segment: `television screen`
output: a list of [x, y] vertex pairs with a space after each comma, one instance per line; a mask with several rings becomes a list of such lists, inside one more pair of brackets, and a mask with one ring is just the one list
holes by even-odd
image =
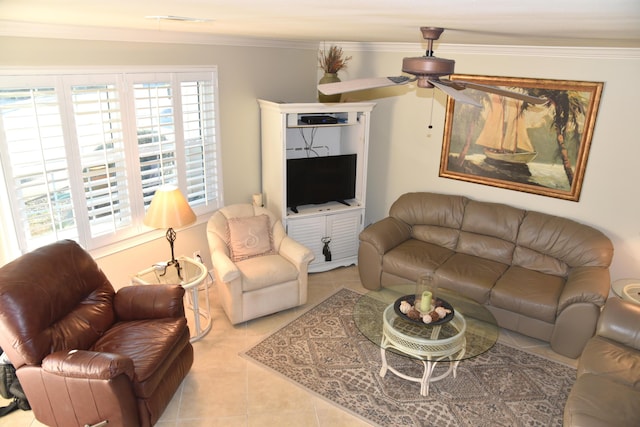
[[297, 206], [311, 204], [319, 204], [336, 201], [346, 204], [347, 200], [355, 198], [356, 170], [356, 154], [291, 159], [287, 159], [287, 206], [297, 213]]

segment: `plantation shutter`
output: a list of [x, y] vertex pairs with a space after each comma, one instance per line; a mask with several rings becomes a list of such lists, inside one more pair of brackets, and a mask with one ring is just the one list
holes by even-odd
[[0, 90], [0, 115], [3, 139], [2, 144], [3, 158], [9, 159], [2, 164], [9, 191], [15, 227], [22, 231], [17, 238], [22, 247], [31, 250], [44, 244], [64, 238], [77, 239], [76, 218], [73, 207], [70, 189], [70, 177], [59, 100], [59, 93], [54, 80], [44, 78], [36, 80], [50, 80], [50, 85], [19, 86]]
[[82, 185], [87, 211], [87, 217], [91, 237], [96, 238], [103, 235], [110, 235], [131, 226], [133, 221], [129, 193], [127, 186], [127, 178], [125, 147], [120, 98], [116, 83], [77, 85], [71, 87], [71, 100], [74, 112], [74, 117], [82, 180]]
[[217, 168], [218, 161], [217, 157], [216, 144], [215, 100], [216, 94], [213, 80], [209, 78], [205, 80], [182, 81], [181, 85], [185, 154], [187, 196], [192, 207], [206, 206], [215, 201], [218, 193]]
[[168, 75], [159, 74], [142, 74], [133, 76], [134, 106], [137, 125], [140, 166], [144, 202], [147, 207], [156, 189], [163, 184], [176, 184], [182, 190], [196, 213], [206, 212], [203, 208], [217, 206], [219, 187], [217, 175], [218, 149], [216, 142], [216, 87], [211, 73], [184, 73]]
[[7, 231], [6, 240], [24, 252], [61, 239], [74, 239], [89, 250], [116, 244], [150, 231], [143, 223], [144, 212], [157, 188], [164, 184], [177, 184], [197, 215], [206, 214], [221, 207], [219, 155], [216, 114], [217, 94], [217, 75], [214, 67], [203, 70], [151, 73], [134, 72], [122, 73], [70, 72], [62, 74], [12, 75], [0, 74], [0, 169], [8, 192], [1, 197], [11, 206], [0, 206], [0, 220]]

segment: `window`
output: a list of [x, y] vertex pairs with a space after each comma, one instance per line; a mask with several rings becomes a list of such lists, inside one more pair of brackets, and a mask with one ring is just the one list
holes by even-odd
[[142, 219], [156, 189], [163, 184], [177, 184], [197, 214], [210, 212], [220, 207], [219, 175], [221, 171], [216, 128], [217, 73], [214, 69], [181, 72], [136, 72], [99, 74], [85, 71], [60, 75], [0, 76], [0, 160], [10, 208], [3, 207], [2, 218], [10, 218], [12, 224], [3, 224], [4, 229], [13, 229], [18, 248], [24, 252], [63, 238], [74, 239], [88, 249], [103, 247], [138, 235], [145, 231]]

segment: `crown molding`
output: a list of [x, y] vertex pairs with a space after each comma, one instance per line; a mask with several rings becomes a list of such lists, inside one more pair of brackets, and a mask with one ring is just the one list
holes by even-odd
[[[356, 42], [326, 41], [321, 42], [311, 41], [282, 40], [228, 36], [200, 33], [133, 29], [110, 27], [67, 26], [0, 20], [0, 36], [105, 41], [153, 43], [190, 44], [285, 48], [308, 49], [314, 50], [332, 44], [336, 44], [349, 51], [398, 52], [416, 55], [424, 49], [424, 43]], [[569, 47], [545, 46], [452, 44], [438, 43], [437, 48], [438, 54], [504, 55], [542, 57], [625, 59], [640, 59], [640, 48]]]
[[133, 42], [148, 43], [181, 44], [222, 45], [235, 46], [312, 49], [317, 49], [317, 42], [240, 37], [200, 33], [122, 28], [109, 27], [68, 26], [22, 22], [0, 20], [0, 36], [36, 38], [45, 38], [79, 40]]
[[[547, 46], [503, 45], [448, 44], [440, 43], [436, 48], [438, 55], [445, 54], [495, 55], [516, 56], [580, 58], [628, 59], [640, 59], [640, 48], [615, 48], [593, 47], [569, 47]], [[336, 44], [349, 51], [368, 51], [408, 53], [416, 56], [424, 50], [424, 44], [418, 43], [375, 43], [341, 42], [322, 42], [320, 46]]]

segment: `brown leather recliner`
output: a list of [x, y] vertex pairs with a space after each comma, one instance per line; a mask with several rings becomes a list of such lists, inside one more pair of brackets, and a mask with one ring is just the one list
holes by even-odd
[[93, 425], [106, 420], [109, 426], [151, 426], [158, 420], [193, 363], [193, 348], [189, 341], [189, 331], [184, 314], [183, 298], [184, 290], [180, 285], [128, 286], [116, 291], [91, 256], [76, 243], [68, 240], [43, 247], [26, 254], [0, 268], [0, 345], [17, 369], [17, 374], [37, 420], [47, 425], [64, 427]]

